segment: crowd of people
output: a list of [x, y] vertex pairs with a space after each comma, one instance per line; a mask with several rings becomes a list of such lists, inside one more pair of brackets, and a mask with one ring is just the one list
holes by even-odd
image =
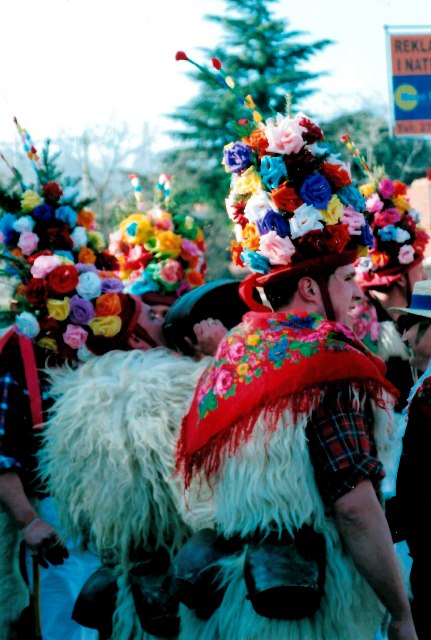
[[[171, 209], [164, 176], [165, 201], [146, 211], [138, 199], [136, 211], [123, 220], [105, 249], [93, 214], [64, 193], [59, 183], [39, 181], [38, 188], [2, 195], [0, 221], [1, 258], [15, 284], [12, 306], [16, 321], [0, 339], [0, 489], [2, 549], [0, 559], [0, 639], [141, 640], [149, 638], [269, 640], [416, 640], [430, 637], [427, 609], [429, 479], [427, 475], [428, 420], [431, 415], [431, 285], [423, 266], [428, 237], [406, 196], [406, 186], [368, 168], [363, 185], [355, 185], [348, 163], [332, 152], [319, 126], [304, 114], [259, 118], [253, 104], [253, 122], [242, 121], [243, 135], [224, 149], [223, 162], [232, 179], [225, 206], [236, 235], [231, 247], [233, 264], [244, 269], [245, 278], [206, 282], [205, 236], [192, 216]], [[404, 576], [393, 545], [405, 539], [413, 561], [410, 580]]]

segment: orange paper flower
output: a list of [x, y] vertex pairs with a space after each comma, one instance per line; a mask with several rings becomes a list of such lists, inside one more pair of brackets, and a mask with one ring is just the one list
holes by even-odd
[[248, 249], [252, 251], [258, 251], [260, 244], [260, 240], [257, 229], [256, 225], [253, 223], [248, 223], [242, 231], [243, 245]]
[[92, 249], [91, 249], [87, 247], [82, 247], [79, 252], [78, 257], [78, 261], [83, 264], [94, 264], [96, 261], [96, 256]]
[[85, 227], [87, 230], [91, 230], [93, 227], [95, 219], [95, 216], [93, 212], [83, 209], [78, 213], [77, 218], [77, 225]]
[[105, 293], [100, 296], [96, 299], [95, 308], [95, 312], [97, 317], [103, 317], [119, 315], [121, 312], [122, 308], [120, 299], [118, 295], [114, 293]]
[[257, 129], [252, 132], [248, 138], [244, 138], [243, 142], [251, 147], [258, 155], [260, 157], [266, 154], [266, 150], [268, 146], [268, 141], [266, 135], [262, 129]]

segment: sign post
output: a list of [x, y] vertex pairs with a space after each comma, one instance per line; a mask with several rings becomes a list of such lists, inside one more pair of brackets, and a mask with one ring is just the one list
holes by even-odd
[[391, 106], [391, 131], [393, 136], [400, 137], [431, 137], [431, 27], [385, 27], [387, 38], [388, 64]]

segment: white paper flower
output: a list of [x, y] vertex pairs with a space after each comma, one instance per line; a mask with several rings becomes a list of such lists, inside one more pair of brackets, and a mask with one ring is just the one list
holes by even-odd
[[267, 120], [265, 132], [268, 142], [268, 146], [266, 150], [271, 152], [283, 154], [298, 153], [305, 144], [301, 134], [306, 131], [306, 128], [300, 125], [296, 119], [277, 114], [276, 118], [271, 118]]
[[82, 247], [87, 246], [88, 239], [86, 229], [80, 226], [77, 226], [70, 235], [73, 241], [74, 245], [74, 249], [77, 250]]
[[30, 216], [22, 216], [17, 219], [13, 225], [14, 230], [19, 233], [32, 232], [35, 225], [35, 220]]
[[321, 223], [322, 215], [320, 211], [311, 205], [304, 204], [295, 210], [293, 217], [289, 221], [291, 233], [291, 237], [294, 239], [302, 236], [310, 231], [323, 229], [323, 224]]
[[264, 217], [269, 210], [276, 211], [279, 211], [265, 190], [251, 196], [246, 205], [244, 213], [249, 222], [254, 222], [256, 223]]
[[18, 333], [32, 339], [38, 335], [40, 331], [40, 327], [38, 322], [36, 318], [32, 313], [25, 311], [16, 316], [15, 322]]

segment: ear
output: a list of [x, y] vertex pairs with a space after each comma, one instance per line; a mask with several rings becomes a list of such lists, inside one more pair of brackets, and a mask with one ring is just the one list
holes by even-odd
[[307, 276], [300, 279], [298, 283], [298, 292], [303, 299], [308, 302], [316, 302], [319, 297], [320, 291], [317, 282], [312, 278]]

